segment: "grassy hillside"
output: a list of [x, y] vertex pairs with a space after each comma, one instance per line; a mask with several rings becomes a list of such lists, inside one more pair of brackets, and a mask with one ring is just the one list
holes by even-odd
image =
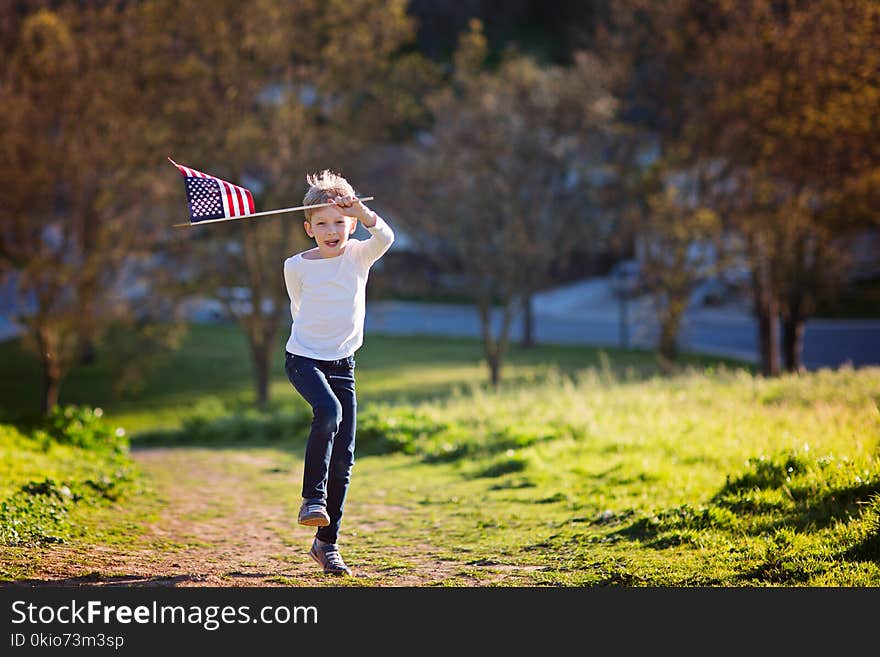
[[[392, 585], [396, 574], [419, 568], [420, 551], [452, 565], [442, 585], [494, 584], [504, 572], [504, 585], [743, 586], [880, 586], [880, 368], [830, 370], [765, 379], [734, 363], [693, 358], [673, 376], [661, 375], [652, 355], [567, 347], [548, 347], [512, 353], [504, 388], [489, 390], [477, 342], [372, 336], [358, 356], [359, 415], [358, 458], [350, 498], [352, 513], [384, 505], [396, 512], [382, 521], [384, 529], [347, 538], [347, 559], [383, 572]], [[277, 367], [273, 381], [273, 406], [262, 413], [249, 408], [250, 390], [243, 341], [230, 329], [201, 327], [193, 333], [191, 345], [131, 399], [114, 399], [99, 369], [75, 373], [67, 387], [69, 399], [102, 399], [111, 426], [126, 426], [135, 445], [192, 444], [275, 450], [279, 463], [298, 463], [310, 414]], [[83, 462], [61, 445], [40, 453], [35, 436], [17, 436], [2, 456], [13, 466], [6, 471], [4, 495], [15, 495], [27, 481], [92, 478], [76, 472]], [[145, 494], [126, 498], [126, 509], [95, 541], [111, 542], [115, 522], [133, 531], [138, 519], [156, 511], [156, 499]], [[289, 497], [291, 518], [298, 500], [287, 484], [278, 492]]]
[[367, 438], [382, 438], [417, 457], [420, 464], [448, 463], [459, 476], [455, 483], [435, 487], [422, 469], [409, 496], [398, 487], [396, 494], [410, 501], [414, 527], [411, 539], [426, 532], [444, 542], [451, 554], [461, 550], [473, 555], [473, 565], [516, 564], [536, 567], [524, 583], [579, 585], [880, 585], [880, 370], [876, 370], [830, 372], [766, 381], [743, 372], [702, 373], [632, 382], [608, 379], [592, 371], [501, 394], [471, 393], [440, 403], [424, 403], [411, 407], [372, 407], [362, 425]]
[[[0, 423], [0, 545], [8, 549], [21, 546], [37, 547], [67, 541], [78, 537], [102, 535], [100, 519], [118, 503], [124, 504], [132, 491], [140, 487], [139, 472], [129, 457], [129, 442], [124, 430], [106, 423], [100, 411], [69, 406], [61, 408], [40, 423], [24, 428]], [[118, 521], [107, 528], [106, 537], [122, 529]], [[5, 573], [5, 564], [0, 564], [0, 574]]]
[[[430, 544], [440, 558], [459, 565], [447, 586], [494, 580], [500, 570], [511, 569], [504, 585], [767, 586], [877, 586], [880, 577], [880, 369], [828, 371], [766, 380], [743, 370], [694, 371], [673, 377], [617, 377], [609, 370], [587, 369], [574, 373], [547, 373], [542, 380], [495, 393], [476, 386], [462, 389], [441, 400], [366, 403], [359, 415], [357, 480], [351, 494], [353, 505], [387, 504], [398, 510], [398, 520], [386, 522], [386, 530], [351, 540], [352, 558], [403, 573], [419, 565], [402, 561], [385, 564], [375, 561], [403, 546]], [[295, 454], [302, 444], [291, 444], [289, 433], [305, 436], [308, 414], [268, 415], [194, 422], [180, 430], [142, 434], [144, 442], [243, 445], [256, 436], [256, 445], [274, 444]]]

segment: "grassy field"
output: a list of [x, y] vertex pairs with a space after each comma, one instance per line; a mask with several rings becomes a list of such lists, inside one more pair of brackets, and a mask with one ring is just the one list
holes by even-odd
[[[350, 503], [353, 514], [383, 504], [398, 510], [398, 519], [385, 521], [386, 530], [350, 537], [346, 558], [386, 573], [387, 580], [346, 582], [351, 585], [393, 584], [395, 576], [422, 567], [416, 553], [428, 543], [433, 556], [451, 566], [436, 585], [671, 586], [880, 586], [880, 368], [845, 369], [765, 379], [734, 362], [690, 357], [674, 375], [661, 375], [653, 354], [552, 346], [511, 353], [505, 387], [489, 390], [478, 344], [474, 341], [370, 336], [358, 356], [359, 417], [358, 458]], [[133, 444], [199, 444], [274, 451], [280, 464], [299, 460], [308, 413], [279, 368], [273, 373], [273, 406], [265, 412], [247, 410], [251, 397], [244, 341], [233, 329], [197, 326], [186, 348], [153, 377], [137, 397], [114, 399], [101, 366], [75, 373], [65, 386], [66, 401], [101, 405], [112, 424], [126, 427]], [[27, 409], [26, 387], [11, 387], [6, 372], [1, 396], [8, 414]], [[142, 491], [120, 523], [157, 513], [156, 499]], [[4, 344], [3, 364], [19, 366], [18, 386], [27, 380], [14, 345]], [[53, 464], [26, 471], [31, 480]], [[105, 529], [103, 541], [117, 540]], [[299, 499], [289, 499], [291, 515]], [[7, 473], [20, 479], [26, 470]]]
[[[420, 464], [409, 483], [411, 496], [398, 489], [388, 496], [410, 498], [414, 524], [411, 539], [427, 534], [440, 537], [451, 555], [465, 553], [476, 577], [488, 567], [533, 566], [522, 583], [566, 585], [880, 585], [880, 419], [877, 408], [880, 374], [876, 372], [841, 372], [764, 382], [739, 371], [630, 382], [611, 380], [592, 372], [501, 394], [480, 393], [403, 408], [374, 409], [365, 426], [403, 425], [403, 449], [419, 457]], [[448, 464], [458, 476], [434, 486], [426, 464]]]
[[[254, 396], [246, 339], [237, 327], [226, 325], [192, 325], [180, 350], [147, 375], [142, 389], [121, 395], [114, 392], [112, 367], [102, 362], [74, 369], [62, 385], [60, 403], [101, 407], [107, 418], [124, 427], [132, 435], [147, 429], [180, 426], [182, 419], [193, 416], [201, 417], [252, 407]], [[448, 396], [460, 388], [484, 385], [489, 377], [479, 342], [470, 339], [376, 336], [370, 336], [357, 354], [358, 401], [393, 401], [401, 403]], [[652, 376], [660, 370], [652, 352], [543, 345], [527, 351], [512, 345], [504, 375], [509, 384], [533, 383], [555, 370], [571, 372], [591, 367], [610, 368], [623, 377]], [[39, 411], [40, 373], [36, 359], [21, 350], [16, 339], [0, 343], [0, 419], [15, 420], [32, 417]], [[271, 407], [276, 410], [301, 408], [301, 401], [283, 372], [284, 342], [288, 336], [281, 332], [272, 368], [270, 388]], [[733, 367], [740, 363], [712, 357], [685, 355], [681, 364], [702, 369], [725, 365]]]

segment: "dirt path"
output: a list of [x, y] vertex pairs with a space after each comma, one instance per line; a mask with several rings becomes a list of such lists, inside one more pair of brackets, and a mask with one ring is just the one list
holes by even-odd
[[[392, 556], [415, 567], [388, 570], [379, 562], [359, 566], [347, 558], [356, 577], [342, 578], [324, 575], [306, 553], [315, 530], [297, 525], [291, 503], [298, 500], [295, 492], [301, 475], [296, 465], [280, 466], [276, 455], [261, 450], [220, 450], [185, 448], [152, 448], [133, 451], [132, 455], [162, 500], [162, 505], [142, 536], [133, 536], [131, 543], [120, 548], [78, 544], [49, 547], [41, 556], [41, 577], [18, 583], [25, 585], [45, 583], [68, 585], [165, 586], [319, 586], [345, 584], [373, 586], [415, 586], [436, 583], [453, 576], [456, 564], [434, 558], [430, 545], [408, 546]], [[388, 507], [360, 504], [347, 525], [348, 532], [369, 532], [387, 521]]]

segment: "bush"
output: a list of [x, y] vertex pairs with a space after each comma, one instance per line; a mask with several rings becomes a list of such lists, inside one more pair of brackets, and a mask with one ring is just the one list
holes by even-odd
[[9, 495], [0, 501], [0, 545], [15, 546], [65, 542], [77, 529], [70, 520], [70, 512], [75, 506], [117, 501], [126, 495], [135, 476], [128, 454], [129, 442], [124, 430], [113, 426], [104, 419], [101, 409], [69, 405], [56, 408], [36, 425], [25, 428], [0, 424], [0, 454], [10, 459], [1, 471], [6, 478], [4, 492]]
[[[121, 427], [114, 427], [104, 420], [102, 409], [72, 405], [62, 406], [55, 407], [45, 420], [42, 427], [36, 431], [41, 431], [57, 442], [91, 450], [104, 450], [120, 453], [126, 452], [130, 446], [125, 430]], [[39, 434], [34, 437], [45, 438]]]

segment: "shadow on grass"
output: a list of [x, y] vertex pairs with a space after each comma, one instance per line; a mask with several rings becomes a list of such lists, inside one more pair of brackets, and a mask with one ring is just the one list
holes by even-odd
[[843, 558], [849, 561], [857, 561], [880, 562], [880, 530], [876, 530], [860, 542], [850, 548], [843, 553]]
[[[807, 584], [814, 576], [828, 571], [842, 563], [880, 563], [880, 496], [876, 485], [868, 488], [869, 496], [867, 500], [859, 499], [857, 503], [864, 508], [855, 522], [850, 521], [847, 526], [848, 530], [846, 538], [839, 542], [844, 545], [838, 549], [834, 559], [828, 559], [823, 550], [821, 557], [811, 559], [800, 550], [794, 550], [790, 542], [785, 539], [778, 540], [776, 534], [772, 534], [766, 549], [766, 554], [761, 563], [749, 571], [739, 575], [738, 580], [745, 581], [757, 579], [777, 584]], [[866, 490], [863, 486], [847, 490], [851, 495]]]
[[[659, 549], [701, 542], [701, 532], [711, 531], [750, 536], [761, 539], [760, 563], [737, 575], [739, 582], [758, 581], [779, 584], [805, 584], [837, 562], [877, 562], [880, 558], [880, 472], [860, 472], [864, 479], [855, 475], [855, 465], [828, 458], [814, 458], [781, 454], [771, 459], [755, 459], [744, 473], [728, 481], [706, 505], [696, 508], [685, 505], [638, 518], [625, 527], [613, 533], [612, 537], [639, 541], [648, 547]], [[829, 529], [835, 530], [832, 538], [817, 536], [810, 544], [811, 535]], [[807, 537], [807, 545], [794, 549], [795, 536]], [[829, 540], [833, 541], [835, 559], [828, 561]]]
[[[712, 528], [725, 529], [737, 524], [737, 530], [753, 536], [764, 535], [775, 530], [786, 528], [801, 531], [823, 529], [861, 514], [861, 507], [874, 497], [880, 495], [880, 481], [828, 491], [822, 495], [811, 497], [805, 496], [788, 511], [781, 505], [749, 505], [732, 503], [726, 495], [715, 495], [708, 506], [697, 509], [685, 506], [660, 512], [650, 517], [643, 517], [614, 533], [625, 538], [643, 541], [653, 547], [666, 547], [668, 542], [654, 540], [667, 532], [689, 530], [698, 531]], [[772, 517], [763, 520], [751, 516], [755, 514]]]

